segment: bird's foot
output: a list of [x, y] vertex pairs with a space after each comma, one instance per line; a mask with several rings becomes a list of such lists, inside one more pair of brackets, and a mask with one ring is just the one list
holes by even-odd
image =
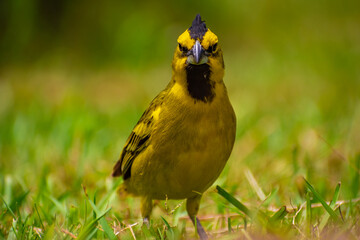
[[208, 236], [201, 224], [198, 218], [196, 216], [195, 219], [192, 219], [193, 223], [196, 228], [198, 234], [201, 240], [208, 240]]
[[145, 217], [144, 219], [143, 217], [143, 225], [145, 225], [149, 228], [150, 227], [150, 223], [149, 218]]

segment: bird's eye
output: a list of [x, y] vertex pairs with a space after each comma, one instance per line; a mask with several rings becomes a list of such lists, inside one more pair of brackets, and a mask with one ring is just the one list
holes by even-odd
[[187, 48], [183, 46], [179, 43], [179, 47], [180, 51], [184, 52], [184, 53], [188, 52], [188, 49]]
[[209, 47], [207, 51], [210, 53], [213, 52], [215, 52], [217, 47], [217, 43], [213, 44], [215, 45], [209, 46]]

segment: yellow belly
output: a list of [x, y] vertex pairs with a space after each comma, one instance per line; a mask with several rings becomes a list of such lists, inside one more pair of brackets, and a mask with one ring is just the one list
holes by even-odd
[[188, 114], [181, 118], [169, 114], [178, 111], [183, 111], [182, 106], [175, 106], [162, 110], [163, 118], [160, 115], [160, 120], [157, 128], [153, 135], [152, 144], [144, 151], [137, 156], [131, 168], [131, 177], [124, 182], [128, 192], [138, 195], [147, 196], [153, 199], [177, 199], [188, 198], [203, 192], [210, 187], [220, 174], [223, 169], [230, 154], [233, 146], [235, 135], [235, 117], [230, 104], [221, 107], [215, 106], [206, 108], [187, 110]]

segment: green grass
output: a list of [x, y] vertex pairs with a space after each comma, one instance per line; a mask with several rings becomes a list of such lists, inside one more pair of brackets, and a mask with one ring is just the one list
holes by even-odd
[[[191, 223], [187, 217], [183, 201], [164, 201], [156, 203], [150, 228], [142, 225], [138, 198], [118, 196], [116, 189], [122, 180], [110, 178], [112, 167], [118, 156], [129, 132], [156, 91], [155, 86], [148, 95], [138, 80], [146, 76], [133, 76], [133, 87], [124, 80], [116, 81], [103, 79], [103, 73], [99, 74], [100, 79], [67, 81], [64, 77], [53, 81], [45, 81], [49, 75], [44, 75], [41, 80], [32, 79], [26, 83], [19, 80], [24, 74], [9, 72], [4, 76], [8, 80], [1, 83], [2, 91], [7, 91], [0, 114], [0, 148], [1, 156], [0, 189], [1, 202], [0, 229], [1, 239], [71, 239], [75, 237], [82, 239], [135, 239], [148, 238], [164, 239], [193, 238], [195, 233]], [[285, 101], [267, 105], [261, 98], [254, 103], [250, 103], [257, 95], [258, 86], [249, 84], [243, 87], [248, 91], [240, 96], [233, 94], [238, 90], [230, 87], [230, 93], [238, 119], [238, 131], [233, 153], [224, 171], [214, 186], [203, 197], [199, 218], [210, 235], [217, 238], [253, 238], [275, 236], [289, 238], [316, 238], [337, 237], [356, 238], [359, 234], [358, 220], [360, 215], [359, 176], [360, 156], [353, 147], [360, 118], [358, 101], [352, 114], [340, 114], [341, 108], [334, 109], [339, 113], [337, 118], [328, 118], [334, 114], [317, 108], [310, 102], [304, 102], [303, 96], [296, 94], [287, 100], [295, 103], [291, 109]], [[130, 90], [134, 95], [120, 96], [106, 94], [110, 86], [125, 93]], [[269, 92], [267, 101], [276, 102]], [[280, 83], [279, 93], [286, 94]], [[271, 89], [277, 89], [278, 83], [273, 83]], [[154, 83], [157, 88], [161, 79]], [[228, 85], [235, 84], [230, 80]]]
[[90, 1], [58, 1], [57, 5], [31, 0], [24, 4], [15, 1], [5, 0], [0, 3], [0, 16], [3, 32], [0, 38], [0, 239], [164, 239], [195, 238], [195, 230], [187, 216], [184, 201], [156, 201], [149, 228], [142, 225], [138, 198], [117, 194], [116, 190], [123, 180], [110, 177], [112, 169], [130, 132], [153, 97], [167, 85], [171, 75], [170, 63], [178, 35], [189, 26], [195, 14], [201, 13], [208, 27], [219, 36], [226, 66], [225, 81], [237, 118], [236, 140], [231, 157], [218, 180], [204, 195], [198, 217], [206, 230], [213, 238], [234, 239], [360, 239], [360, 100], [359, 1], [352, 0], [338, 1], [219, 1], [172, 3], [165, 1], [143, 3], [106, 1], [100, 5]]

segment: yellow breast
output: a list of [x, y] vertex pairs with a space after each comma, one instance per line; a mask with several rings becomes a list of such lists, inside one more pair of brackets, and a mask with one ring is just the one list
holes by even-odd
[[126, 183], [129, 191], [138, 195], [145, 195], [155, 199], [173, 198], [177, 199], [186, 198], [205, 191], [217, 178], [224, 167], [231, 152], [235, 137], [235, 116], [229, 101], [223, 84], [218, 84], [216, 91], [216, 98], [210, 103], [204, 103], [200, 101], [194, 104], [193, 100], [180, 85], [175, 84], [170, 90], [161, 109], [156, 109], [158, 120], [151, 140], [151, 144], [134, 162], [132, 168], [132, 176]]

